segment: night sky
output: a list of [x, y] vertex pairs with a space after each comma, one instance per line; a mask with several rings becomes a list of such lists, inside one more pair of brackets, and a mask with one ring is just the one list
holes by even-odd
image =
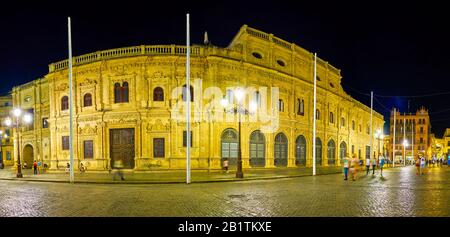
[[185, 13], [191, 13], [191, 43], [202, 44], [205, 29], [214, 45], [226, 47], [243, 24], [275, 35], [289, 42], [295, 43], [319, 56], [341, 70], [343, 88], [354, 98], [370, 106], [370, 90], [376, 95], [374, 108], [388, 119], [390, 109], [395, 106], [405, 112], [409, 111], [414, 112], [422, 105], [429, 109], [432, 125], [432, 132], [441, 137], [445, 127], [450, 127], [450, 90], [448, 85], [450, 62], [449, 14], [444, 3], [428, 1], [420, 2], [377, 1], [371, 4], [366, 1], [338, 3], [324, 1], [290, 2], [283, 1], [257, 2], [231, 1], [211, 1], [183, 3], [172, 1], [129, 1], [114, 2], [68, 1], [26, 3], [3, 5], [0, 10], [0, 94], [6, 94], [13, 86], [25, 83], [45, 75], [48, 71], [48, 64], [67, 58], [67, 15], [72, 17], [73, 54], [75, 56], [100, 50], [146, 44], [185, 44]]

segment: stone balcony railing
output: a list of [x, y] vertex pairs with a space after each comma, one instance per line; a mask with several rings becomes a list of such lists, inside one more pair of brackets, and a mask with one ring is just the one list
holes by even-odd
[[[75, 57], [73, 57], [73, 66], [104, 60], [125, 57], [131, 56], [148, 55], [185, 55], [187, 51], [187, 46], [165, 45], [153, 45], [149, 46], [143, 45], [141, 46], [136, 46], [113, 49], [95, 52]], [[49, 65], [49, 73], [61, 70], [68, 68], [68, 60], [63, 60]], [[199, 46], [191, 46], [191, 56], [199, 56], [203, 55], [205, 47]]]

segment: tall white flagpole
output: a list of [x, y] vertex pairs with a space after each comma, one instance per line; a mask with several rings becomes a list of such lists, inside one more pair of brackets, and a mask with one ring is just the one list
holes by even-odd
[[186, 29], [187, 38], [186, 36], [186, 45], [187, 51], [186, 49], [187, 54], [186, 59], [186, 86], [185, 90], [186, 96], [186, 147], [186, 172], [187, 170], [186, 178], [186, 182], [188, 185], [191, 181], [190, 152], [191, 141], [190, 130], [190, 96], [191, 98], [190, 91], [190, 31], [189, 18], [189, 14], [186, 15], [187, 22]]
[[404, 140], [403, 139], [404, 145], [403, 143], [404, 149], [403, 148], [404, 152], [404, 157], [403, 162], [404, 160], [404, 167], [406, 164], [406, 148], [405, 144], [406, 138], [406, 120], [404, 117], [403, 124]]
[[371, 91], [371, 105], [370, 122], [370, 148], [369, 159], [372, 158], [370, 157], [374, 149], [372, 148], [373, 146], [373, 91]]
[[412, 153], [412, 161], [414, 161], [414, 124], [412, 121], [411, 125], [412, 127], [411, 135], [412, 147], [411, 145], [412, 149], [411, 147]]
[[395, 161], [396, 139], [395, 141], [396, 137], [396, 110], [394, 107], [394, 120], [393, 137], [393, 146], [392, 163], [392, 167], [395, 167]]
[[69, 16], [68, 19], [68, 50], [69, 56], [68, 60], [69, 68], [69, 114], [70, 122], [69, 120], [70, 126], [69, 124], [70, 135], [69, 139], [70, 157], [70, 183], [74, 183], [74, 160], [73, 143], [74, 139], [73, 138], [73, 95], [72, 90], [73, 92], [72, 71], [72, 52], [71, 31], [71, 20]]
[[314, 89], [313, 116], [313, 159], [313, 175], [316, 175], [316, 115], [317, 117], [316, 112], [316, 88], [317, 84], [316, 80], [317, 68], [317, 53], [314, 53], [314, 79], [313, 77], [314, 83]]

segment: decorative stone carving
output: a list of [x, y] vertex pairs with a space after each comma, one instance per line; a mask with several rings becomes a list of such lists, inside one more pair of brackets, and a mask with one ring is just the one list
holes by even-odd
[[84, 127], [80, 127], [79, 129], [79, 133], [84, 135], [89, 134], [97, 134], [97, 126], [91, 127], [89, 124]]
[[55, 91], [65, 91], [69, 89], [69, 85], [67, 83], [63, 83], [55, 87]]
[[79, 85], [82, 86], [92, 86], [98, 83], [97, 82], [96, 80], [88, 79], [87, 77], [87, 79], [80, 83]]
[[161, 120], [159, 119], [157, 119], [154, 124], [150, 124], [150, 122], [147, 126], [147, 132], [164, 131], [169, 131], [170, 129], [170, 124], [163, 124]]

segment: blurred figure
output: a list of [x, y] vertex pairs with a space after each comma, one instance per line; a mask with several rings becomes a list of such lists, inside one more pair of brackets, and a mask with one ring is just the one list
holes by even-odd
[[37, 166], [37, 162], [38, 161], [34, 160], [33, 167], [33, 171], [34, 175], [37, 175], [37, 168], [38, 170]]
[[420, 165], [421, 164], [420, 170], [420, 174], [423, 175], [425, 167], [426, 159], [422, 156], [421, 155], [421, 159], [420, 163], [421, 161]]
[[385, 159], [383, 155], [380, 153], [379, 156], [378, 160], [379, 162], [380, 172], [382, 178], [383, 175], [383, 167], [385, 163]]
[[371, 160], [370, 164], [372, 165], [372, 173], [373, 171], [372, 175], [375, 175], [376, 165], [377, 167], [377, 161], [375, 155], [374, 155]]
[[348, 180], [349, 163], [350, 161], [348, 155], [348, 153], [345, 154], [347, 155], [345, 155], [343, 160], [344, 174], [344, 180]]
[[356, 158], [356, 154], [353, 154], [353, 157], [350, 162], [350, 171], [352, 175], [352, 180], [355, 181], [357, 177], [357, 170], [359, 163], [358, 164], [358, 159]]
[[418, 155], [415, 161], [416, 171], [416, 175], [418, 175], [422, 172], [420, 171], [421, 169], [421, 160], [419, 156]]
[[226, 174], [227, 173], [229, 172], [228, 169], [229, 163], [228, 158], [224, 158], [223, 164], [223, 168]]
[[122, 160], [120, 159], [114, 161], [114, 167], [116, 170], [115, 174], [114, 172], [113, 180], [115, 180], [117, 176], [120, 177], [120, 180], [123, 181], [125, 180], [122, 170], [124, 166]]
[[38, 174], [41, 174], [41, 171], [42, 167], [41, 169], [42, 163], [40, 159], [37, 163]]
[[366, 174], [367, 176], [370, 171], [370, 159], [368, 158], [366, 158]]
[[71, 164], [67, 163], [66, 164], [65, 172], [68, 173], [70, 172], [70, 165]]
[[27, 169], [27, 162], [25, 160], [23, 164], [23, 169]]

